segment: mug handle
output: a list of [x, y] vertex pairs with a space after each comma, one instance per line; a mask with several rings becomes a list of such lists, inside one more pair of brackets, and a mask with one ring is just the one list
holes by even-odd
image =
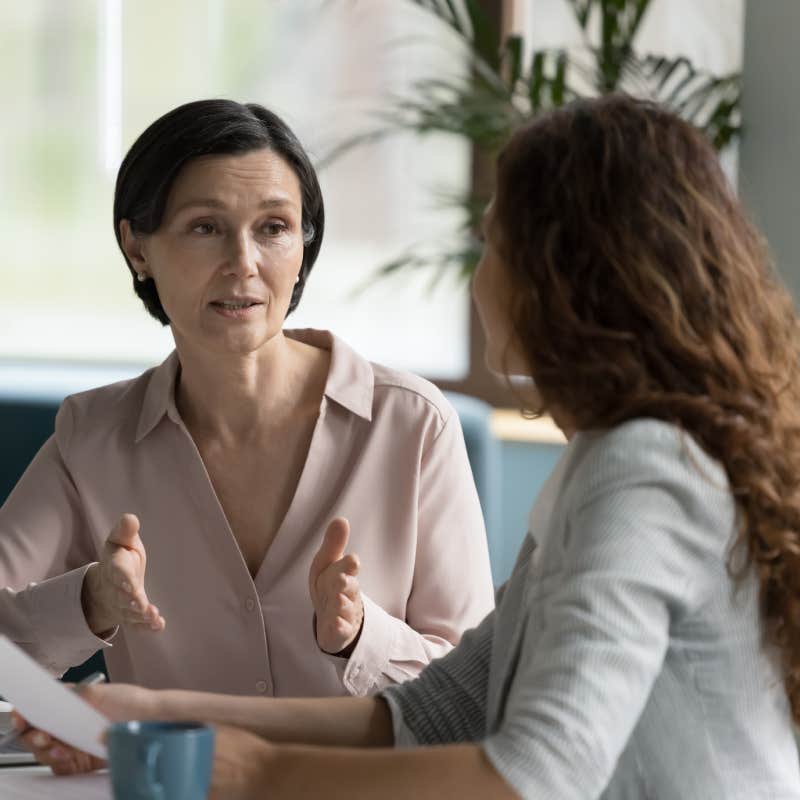
[[162, 783], [158, 781], [156, 772], [162, 749], [162, 743], [157, 741], [153, 741], [145, 744], [144, 752], [145, 768], [145, 772], [144, 779], [147, 791], [151, 794], [154, 800], [165, 800], [164, 789]]

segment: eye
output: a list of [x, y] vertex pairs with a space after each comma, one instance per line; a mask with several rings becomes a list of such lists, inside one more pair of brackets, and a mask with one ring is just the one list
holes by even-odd
[[192, 225], [191, 229], [193, 233], [197, 233], [201, 235], [210, 235], [216, 232], [216, 226], [211, 222], [205, 221], [203, 222], [198, 222]]
[[272, 237], [280, 235], [288, 230], [288, 229], [285, 223], [279, 220], [270, 220], [262, 225], [262, 231], [267, 235]]

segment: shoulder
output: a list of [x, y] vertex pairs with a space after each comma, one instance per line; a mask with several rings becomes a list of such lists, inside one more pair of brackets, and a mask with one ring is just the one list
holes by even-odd
[[724, 467], [701, 447], [690, 434], [673, 424], [656, 419], [642, 418], [629, 421], [608, 430], [583, 432], [578, 434], [572, 444], [571, 470], [573, 483], [581, 485], [583, 494], [591, 494], [594, 489], [601, 488], [607, 490], [615, 485], [622, 486], [660, 480], [669, 483], [685, 483], [712, 488], [728, 493], [728, 482]]
[[132, 438], [148, 385], [154, 368], [132, 379], [120, 381], [68, 396], [63, 400], [56, 417], [55, 432], [57, 441], [62, 452], [70, 449], [79, 442], [106, 439], [112, 431], [129, 427]]
[[415, 419], [425, 419], [434, 429], [436, 436], [440, 433], [447, 423], [456, 413], [451, 403], [437, 387], [429, 381], [419, 376], [371, 362], [374, 378], [373, 408], [375, 412], [409, 417]]
[[710, 548], [718, 553], [730, 544], [735, 527], [736, 509], [724, 467], [701, 447], [690, 434], [675, 425], [655, 419], [636, 419], [606, 431], [585, 432], [577, 435], [571, 445], [572, 452], [562, 485], [562, 498], [569, 514], [576, 515], [587, 509], [594, 519], [603, 519], [615, 529], [668, 529], [673, 533], [680, 532], [687, 542], [702, 537], [702, 549]]

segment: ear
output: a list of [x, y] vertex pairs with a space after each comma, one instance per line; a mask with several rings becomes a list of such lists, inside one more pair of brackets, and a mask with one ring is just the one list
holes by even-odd
[[145, 237], [136, 235], [132, 229], [129, 220], [123, 218], [120, 222], [120, 237], [122, 248], [125, 254], [133, 267], [138, 273], [146, 270], [147, 260], [144, 249]]

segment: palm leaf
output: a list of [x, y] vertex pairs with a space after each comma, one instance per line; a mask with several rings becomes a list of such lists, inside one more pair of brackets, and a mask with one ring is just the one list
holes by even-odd
[[499, 53], [497, 47], [498, 34], [488, 17], [477, 0], [461, 0], [457, 3], [452, 0], [408, 0], [413, 4], [430, 12], [448, 27], [459, 37], [467, 43], [474, 54], [496, 69], [499, 65]]
[[[662, 102], [702, 129], [717, 149], [725, 148], [740, 132], [740, 91], [738, 74], [718, 76], [696, 68], [687, 58], [636, 54], [635, 42], [652, 0], [566, 0], [584, 36], [585, 45], [581, 48], [536, 50], [525, 59], [525, 41], [516, 34], [501, 40], [478, 0], [406, 0], [430, 15], [459, 42], [468, 76], [441, 76], [415, 81], [406, 95], [390, 97], [374, 116], [375, 126], [340, 143], [320, 162], [323, 167], [353, 149], [402, 131], [422, 135], [444, 132], [467, 141], [478, 151], [494, 155], [518, 124], [540, 112], [585, 95], [593, 96], [621, 89]], [[479, 256], [479, 246], [474, 235], [486, 199], [460, 193], [439, 197], [440, 204], [461, 210], [462, 220], [449, 243], [440, 249], [417, 245], [381, 267], [360, 289], [412, 269], [432, 269], [436, 283], [445, 275], [470, 276]]]
[[656, 100], [670, 107], [706, 133], [718, 149], [726, 146], [739, 131], [740, 79], [737, 73], [720, 76], [695, 68], [687, 58], [680, 56], [672, 58], [653, 55], [646, 55], [636, 59], [639, 73], [649, 85], [651, 96]]
[[506, 39], [503, 50], [502, 65], [507, 71], [508, 75], [507, 80], [509, 92], [513, 93], [522, 72], [523, 42], [522, 37], [517, 35], [511, 35]]

